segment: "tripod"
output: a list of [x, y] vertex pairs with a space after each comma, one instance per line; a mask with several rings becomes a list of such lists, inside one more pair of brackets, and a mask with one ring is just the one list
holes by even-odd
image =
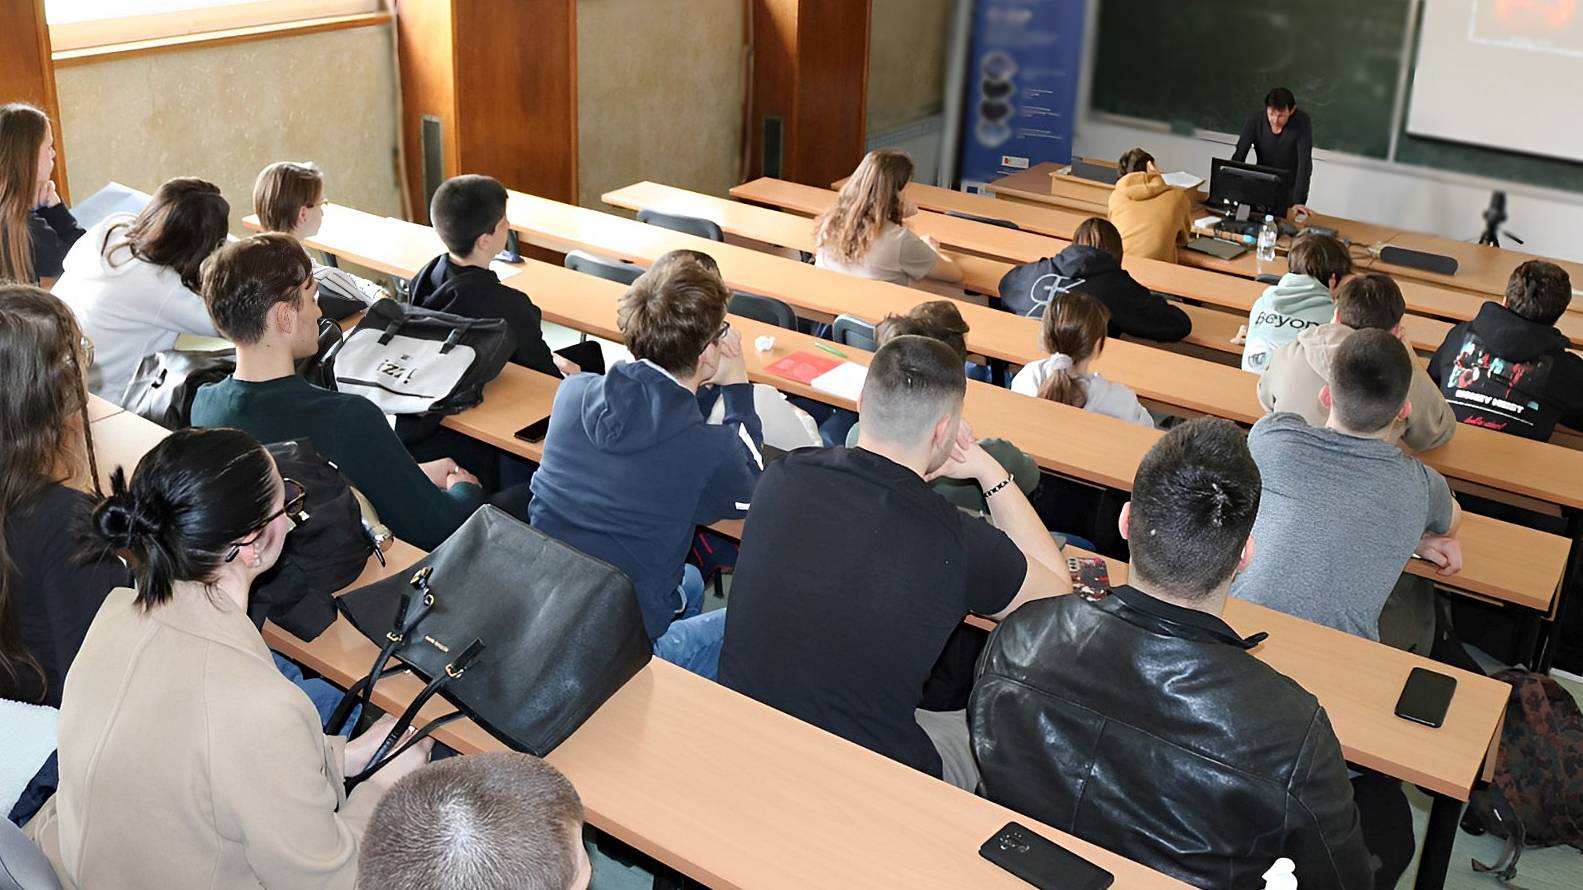
[[[1501, 226], [1508, 220], [1505, 207], [1506, 199], [1505, 193], [1501, 191], [1493, 191], [1489, 205], [1482, 214], [1486, 225], [1485, 230], [1477, 242], [1481, 245], [1488, 245], [1500, 248]], [[1507, 232], [1506, 236], [1519, 244], [1524, 244], [1524, 240], [1512, 233]]]

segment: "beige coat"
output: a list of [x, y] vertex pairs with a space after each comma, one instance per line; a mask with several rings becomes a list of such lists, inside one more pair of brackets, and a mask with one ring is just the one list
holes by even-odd
[[1125, 257], [1146, 257], [1169, 262], [1177, 262], [1177, 249], [1191, 234], [1191, 200], [1186, 191], [1167, 185], [1159, 173], [1136, 172], [1120, 177], [1108, 199], [1108, 218], [1117, 228], [1122, 238]]
[[[1330, 382], [1333, 357], [1340, 344], [1353, 329], [1337, 322], [1301, 330], [1296, 339], [1277, 348], [1258, 384], [1258, 398], [1265, 410], [1298, 413], [1312, 426], [1323, 426], [1328, 420], [1328, 411], [1318, 401], [1319, 390]], [[1440, 390], [1419, 361], [1414, 357], [1414, 373], [1408, 394], [1412, 409], [1404, 427], [1398, 420], [1395, 435], [1405, 447], [1415, 452], [1435, 448], [1449, 441], [1455, 431], [1456, 417]]]
[[343, 741], [323, 734], [315, 708], [303, 692], [280, 674], [257, 630], [236, 606], [188, 594], [146, 613], [135, 605], [133, 590], [113, 590], [100, 609], [68, 674], [59, 724], [60, 791], [25, 829], [46, 852], [65, 886], [90, 890], [186, 890], [190, 888], [353, 888], [359, 838], [380, 792], [365, 784], [347, 801], [342, 792]]

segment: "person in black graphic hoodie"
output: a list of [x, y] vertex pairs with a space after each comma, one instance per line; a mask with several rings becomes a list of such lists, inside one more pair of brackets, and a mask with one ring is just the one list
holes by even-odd
[[1485, 302], [1474, 320], [1454, 326], [1431, 360], [1428, 369], [1451, 405], [1460, 423], [1486, 427], [1536, 440], [1548, 440], [1557, 424], [1583, 430], [1583, 358], [1569, 351], [1569, 339], [1554, 326], [1568, 308], [1572, 286], [1566, 271], [1551, 263], [1535, 259], [1522, 264], [1511, 275], [1503, 303]]
[[1175, 342], [1184, 338], [1191, 332], [1191, 320], [1184, 311], [1135, 281], [1120, 265], [1123, 254], [1122, 238], [1114, 225], [1104, 218], [1094, 217], [1083, 221], [1074, 232], [1073, 243], [1055, 256], [1015, 267], [1003, 277], [999, 287], [1002, 309], [1038, 319], [1053, 295], [1079, 289], [1099, 299], [1110, 311], [1108, 337], [1127, 335], [1156, 342]]

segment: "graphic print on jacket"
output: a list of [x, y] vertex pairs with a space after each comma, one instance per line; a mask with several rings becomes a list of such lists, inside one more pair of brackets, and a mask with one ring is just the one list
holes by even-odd
[[[1547, 388], [1554, 360], [1553, 355], [1543, 354], [1529, 361], [1517, 362], [1497, 357], [1476, 334], [1468, 331], [1442, 388], [1460, 422], [1533, 437], [1540, 422], [1541, 399]], [[1539, 437], [1549, 436], [1546, 430]], [[1548, 425], [1553, 427], [1553, 417]]]

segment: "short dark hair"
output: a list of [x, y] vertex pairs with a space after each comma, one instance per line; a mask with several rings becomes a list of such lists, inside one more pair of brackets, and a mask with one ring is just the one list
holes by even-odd
[[878, 347], [897, 336], [914, 335], [929, 337], [946, 344], [959, 356], [959, 361], [967, 362], [967, 350], [965, 338], [970, 328], [962, 317], [955, 301], [946, 299], [930, 301], [917, 305], [904, 315], [889, 315], [875, 327], [875, 340]]
[[510, 752], [487, 752], [433, 762], [400, 779], [381, 797], [369, 820], [359, 856], [357, 887], [369, 890], [565, 890], [577, 876], [580, 862], [576, 852], [584, 818], [582, 803], [570, 782], [555, 768], [532, 755]]
[[1118, 161], [1118, 168], [1123, 175], [1127, 174], [1146, 171], [1147, 165], [1155, 160], [1151, 154], [1141, 148], [1133, 148], [1122, 154]]
[[318, 202], [323, 196], [323, 174], [312, 162], [295, 162], [283, 161], [271, 164], [262, 170], [255, 181], [252, 196], [254, 209], [265, 231], [290, 233], [296, 225], [301, 210]]
[[1350, 275], [1354, 269], [1348, 247], [1336, 238], [1328, 235], [1312, 233], [1298, 237], [1293, 243], [1288, 254], [1288, 270], [1294, 274], [1307, 275], [1319, 281], [1326, 286], [1330, 286], [1333, 279]]
[[505, 216], [508, 198], [507, 189], [497, 180], [485, 175], [463, 174], [447, 180], [435, 191], [430, 208], [431, 222], [448, 251], [455, 256], [461, 257], [471, 253], [478, 238], [492, 231]]
[[1332, 413], [1346, 429], [1360, 433], [1372, 433], [1385, 429], [1394, 421], [1407, 398], [1413, 373], [1413, 363], [1404, 345], [1386, 330], [1364, 329], [1349, 334], [1337, 349], [1332, 360], [1330, 383]]
[[1400, 323], [1405, 313], [1405, 302], [1399, 287], [1388, 274], [1373, 272], [1358, 275], [1348, 280], [1336, 297], [1337, 320], [1342, 324], [1355, 329], [1374, 329], [1391, 331]]
[[303, 247], [290, 235], [274, 232], [254, 235], [222, 246], [203, 266], [202, 294], [212, 320], [221, 335], [241, 345], [255, 344], [264, 334], [269, 311], [278, 303], [287, 302], [295, 309], [300, 308], [302, 300], [301, 288], [312, 274], [312, 263]]
[[692, 251], [671, 251], [661, 257], [631, 285], [618, 301], [617, 322], [627, 348], [634, 357], [651, 361], [674, 375], [685, 376], [693, 373], [703, 352], [720, 333], [727, 314], [731, 294], [716, 270], [713, 259]]
[[915, 335], [902, 335], [894, 338], [878, 349], [871, 362], [862, 391], [860, 418], [865, 432], [883, 441], [901, 444], [915, 444], [927, 437], [933, 424], [946, 414], [959, 410], [966, 390], [966, 382], [961, 363], [952, 349], [939, 340]]
[[1261, 496], [1261, 476], [1241, 429], [1227, 419], [1199, 418], [1177, 426], [1163, 436], [1142, 459], [1135, 475], [1127, 532], [1132, 573], [1148, 585], [1189, 601], [1206, 598], [1233, 576], [1257, 515]]
[[1541, 260], [1530, 260], [1521, 264], [1513, 272], [1506, 288], [1506, 305], [1515, 313], [1538, 324], [1553, 325], [1567, 311], [1571, 298], [1571, 282], [1567, 272], [1555, 264]]
[[1285, 87], [1275, 87], [1268, 91], [1264, 100], [1265, 107], [1280, 110], [1296, 108], [1296, 100], [1292, 91]]

